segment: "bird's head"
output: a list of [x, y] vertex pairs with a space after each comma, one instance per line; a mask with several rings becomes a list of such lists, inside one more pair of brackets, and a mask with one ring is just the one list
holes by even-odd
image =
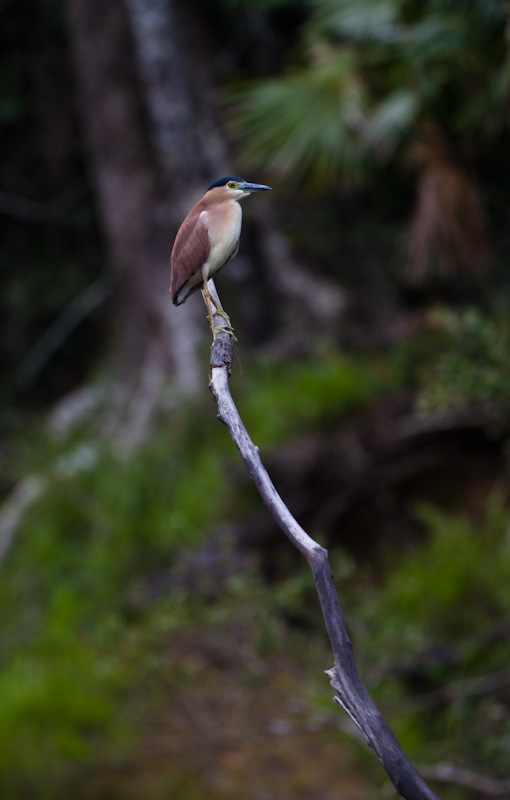
[[250, 183], [236, 176], [227, 176], [216, 181], [207, 189], [206, 196], [210, 193], [218, 200], [240, 200], [253, 192], [271, 190], [271, 187], [265, 185]]

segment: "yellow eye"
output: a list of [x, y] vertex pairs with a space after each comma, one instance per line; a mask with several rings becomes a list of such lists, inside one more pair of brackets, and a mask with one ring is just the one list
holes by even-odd
[[228, 185], [228, 188], [232, 189], [236, 189], [237, 187], [237, 183], [233, 181], [229, 181], [227, 185]]

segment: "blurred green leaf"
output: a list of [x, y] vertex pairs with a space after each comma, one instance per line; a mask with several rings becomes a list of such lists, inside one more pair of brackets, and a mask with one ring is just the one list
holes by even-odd
[[414, 124], [419, 109], [416, 96], [408, 91], [399, 91], [389, 96], [374, 108], [363, 127], [361, 137], [362, 142], [368, 150], [373, 150], [382, 161], [392, 157]]
[[401, 154], [398, 146], [405, 136], [419, 140], [426, 120], [439, 127], [460, 146], [476, 140], [481, 149], [508, 127], [507, 103], [502, 104], [501, 97], [507, 94], [507, 69], [501, 66], [509, 59], [505, 32], [506, 18], [502, 5], [446, 2], [405, 3], [398, 0], [314, 0], [312, 16], [304, 29], [305, 56], [300, 55], [300, 64], [278, 79], [263, 80], [234, 94], [234, 128], [243, 145], [245, 162], [285, 176], [285, 180], [307, 184], [318, 190], [337, 185], [339, 181], [362, 182], [374, 167], [373, 154], [386, 165]]
[[328, 51], [320, 55], [318, 63], [306, 70], [250, 88], [238, 89], [233, 95], [237, 108], [234, 131], [247, 142], [244, 153], [245, 162], [250, 165], [264, 165], [264, 169], [279, 173], [292, 183], [306, 182], [316, 189], [340, 174], [357, 183], [365, 174], [366, 166], [357, 142], [357, 133], [363, 124], [365, 99], [363, 86], [357, 77], [353, 55], [346, 50], [332, 54]]
[[357, 651], [366, 664], [380, 702], [388, 708], [398, 736], [409, 752], [431, 760], [451, 758], [504, 776], [510, 753], [510, 725], [507, 715], [500, 716], [495, 711], [506, 695], [507, 689], [502, 677], [508, 669], [508, 649], [506, 629], [510, 615], [510, 560], [509, 513], [503, 492], [497, 491], [489, 497], [485, 517], [476, 524], [464, 515], [444, 512], [432, 507], [423, 507], [417, 512], [427, 534], [425, 542], [397, 556], [392, 552], [390, 573], [379, 591], [358, 593], [358, 631], [365, 632], [357, 638]]
[[397, 26], [399, 13], [398, 4], [392, 0], [358, 0], [354, 2], [350, 0], [313, 0], [315, 16], [311, 24], [315, 31], [325, 33], [333, 33], [357, 41], [375, 40], [381, 42], [392, 42], [398, 37], [398, 30]]
[[510, 327], [507, 320], [487, 317], [474, 307], [460, 313], [445, 311], [436, 313], [437, 323], [443, 326], [446, 344], [436, 364], [422, 376], [422, 387], [418, 400], [418, 408], [425, 412], [446, 408], [453, 408], [463, 410], [478, 408], [497, 417], [506, 417], [510, 404], [510, 373], [508, 369], [508, 354], [510, 350]]

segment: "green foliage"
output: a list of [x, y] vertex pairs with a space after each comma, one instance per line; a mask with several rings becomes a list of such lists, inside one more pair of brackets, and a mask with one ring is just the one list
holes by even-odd
[[[0, 627], [3, 667], [0, 677], [0, 714], [9, 721], [0, 734], [1, 769], [13, 772], [46, 768], [64, 759], [77, 760], [97, 753], [98, 743], [113, 736], [115, 742], [122, 740], [119, 705], [135, 672], [143, 666], [144, 653], [138, 652], [134, 661], [126, 650], [130, 631], [143, 623], [132, 600], [137, 586], [152, 571], [167, 570], [181, 550], [197, 545], [221, 513], [226, 484], [221, 464], [221, 448], [202, 449], [201, 434], [191, 414], [188, 421], [175, 420], [175, 427], [129, 460], [117, 459], [97, 441], [80, 446], [73, 442], [74, 457], [45, 466], [43, 494], [25, 514], [12, 552], [8, 555], [0, 583], [0, 607], [10, 611], [2, 616]], [[66, 463], [74, 468], [62, 469]]]
[[380, 649], [387, 652], [410, 648], [420, 649], [435, 643], [456, 639], [483, 629], [484, 625], [492, 625], [510, 613], [510, 594], [507, 590], [510, 578], [510, 540], [508, 536], [508, 511], [501, 497], [496, 494], [489, 504], [483, 526], [477, 526], [464, 517], [446, 513], [430, 507], [423, 507], [417, 516], [430, 534], [425, 546], [410, 554], [405, 555], [378, 596], [377, 604], [388, 613], [387, 621], [381, 620], [374, 638], [382, 637], [376, 645], [386, 644]]
[[423, 134], [423, 121], [432, 121], [459, 145], [471, 146], [474, 138], [482, 148], [496, 141], [508, 128], [507, 99], [510, 88], [510, 57], [505, 37], [506, 11], [502, 3], [404, 2], [397, 0], [315, 0], [304, 38], [304, 64], [277, 79], [267, 80], [235, 93], [235, 130], [246, 142], [244, 154], [248, 164], [262, 166], [283, 175], [286, 181], [305, 182], [320, 189], [337, 183], [339, 179], [358, 181], [368, 176], [372, 168], [400, 156], [406, 144]]
[[426, 544], [403, 556], [393, 568], [384, 586], [374, 594], [360, 598], [361, 608], [357, 631], [364, 631], [358, 647], [377, 687], [376, 691], [405, 747], [422, 760], [449, 760], [504, 774], [510, 755], [510, 728], [508, 717], [501, 717], [497, 710], [502, 700], [498, 680], [508, 669], [508, 651], [506, 634], [497, 630], [510, 619], [510, 566], [509, 511], [501, 495], [497, 492], [488, 503], [485, 521], [478, 525], [463, 517], [424, 507], [418, 514], [429, 534]]
[[507, 320], [487, 317], [475, 308], [459, 313], [444, 311], [437, 315], [437, 322], [443, 327], [445, 340], [443, 349], [436, 364], [428, 370], [423, 379], [424, 386], [419, 397], [418, 406], [423, 411], [451, 408], [464, 410], [476, 407], [496, 417], [506, 417], [510, 403], [510, 374], [508, 370], [508, 354], [510, 350], [510, 327]]
[[[80, 627], [81, 599], [71, 592], [56, 590], [45, 616], [43, 627], [39, 628], [30, 643], [15, 649], [4, 662], [0, 678], [0, 697], [4, 725], [1, 739], [0, 774], [11, 774], [21, 770], [35, 776], [54, 768], [56, 759], [77, 762], [91, 758], [98, 744], [98, 736], [122, 735], [114, 715], [116, 693], [126, 680], [119, 668], [119, 659], [114, 649], [115, 637], [108, 618], [99, 621], [92, 637]], [[108, 646], [100, 647], [98, 641], [108, 632]]]
[[[168, 657], [162, 667], [157, 653], [169, 635], [229, 623], [254, 632], [256, 646], [266, 651], [275, 646], [277, 619], [287, 613], [307, 618], [306, 587], [311, 582], [308, 570], [282, 586], [265, 589], [258, 576], [246, 574], [231, 581], [226, 593], [215, 605], [177, 590], [150, 600], [153, 577], [167, 574], [187, 551], [197, 548], [236, 504], [227, 467], [236, 456], [225, 429], [215, 423], [214, 410], [209, 404], [177, 414], [133, 458], [117, 458], [109, 448], [81, 429], [62, 442], [40, 433], [28, 437], [17, 455], [21, 462], [12, 473], [36, 475], [42, 488], [40, 495], [25, 512], [0, 575], [0, 608], [10, 610], [0, 618], [0, 715], [5, 722], [0, 731], [0, 780], [4, 782], [27, 774], [35, 787], [43, 770], [47, 773], [45, 785], [65, 762], [79, 762], [118, 752], [132, 741], [141, 711], [129, 702], [129, 693], [150, 674], [154, 679], [143, 692], [144, 708], [150, 707], [161, 688], [161, 669], [168, 679]], [[354, 364], [334, 355], [311, 362], [290, 365], [284, 381], [275, 365], [256, 370], [240, 394], [250, 432], [257, 442], [268, 448], [301, 430], [340, 419], [368, 401], [385, 386], [377, 365]]]
[[344, 175], [357, 182], [365, 176], [365, 164], [356, 139], [365, 104], [363, 83], [356, 76], [352, 54], [348, 52], [328, 52], [306, 71], [297, 72], [286, 77], [272, 80], [251, 88], [238, 89], [234, 96], [237, 103], [237, 113], [234, 130], [246, 139], [244, 158], [249, 165], [264, 165], [269, 170], [281, 173], [297, 182], [306, 181], [318, 189], [328, 183], [333, 176]]
[[259, 446], [270, 447], [287, 439], [292, 435], [342, 420], [351, 413], [370, 402], [389, 387], [392, 378], [382, 370], [376, 362], [351, 361], [337, 354], [319, 355], [310, 363], [296, 363], [287, 365], [283, 381], [280, 366], [268, 365], [245, 379], [239, 389], [239, 406], [242, 417], [251, 436]]
[[[42, 495], [25, 514], [0, 577], [0, 608], [10, 610], [0, 618], [0, 714], [6, 723], [0, 730], [0, 783], [10, 798], [25, 797], [27, 785], [33, 797], [59, 796], [58, 781], [63, 769], [128, 755], [147, 716], [155, 718], [174, 696], [205, 681], [204, 657], [196, 642], [203, 639], [218, 661], [253, 684], [261, 682], [261, 664], [292, 646], [298, 659], [314, 656], [310, 681], [310, 713], [323, 714], [326, 708], [314, 712], [317, 660], [326, 661], [323, 630], [307, 566], [303, 564], [288, 578], [267, 587], [255, 571], [233, 576], [214, 600], [184, 587], [157, 590], [159, 576], [167, 576], [185, 553], [205, 541], [209, 531], [232, 512], [234, 501], [229, 466], [237, 457], [223, 428], [214, 424], [214, 414], [197, 407], [178, 415], [131, 459], [117, 459], [83, 431], [60, 443], [33, 437], [34, 453], [26, 444], [22, 472], [35, 471], [46, 482]], [[508, 761], [509, 724], [497, 714], [498, 698], [482, 688], [485, 673], [499, 675], [507, 668], [507, 649], [493, 632], [510, 614], [510, 553], [507, 509], [499, 496], [494, 496], [482, 525], [426, 507], [418, 513], [430, 536], [424, 546], [393, 560], [388, 577], [381, 589], [361, 582], [353, 563], [341, 555], [332, 560], [346, 601], [347, 617], [352, 622], [357, 657], [368, 666], [361, 671], [372, 681], [378, 700], [409, 752], [424, 761], [457, 757], [498, 773]], [[283, 377], [276, 365], [264, 365], [243, 379], [238, 404], [256, 443], [268, 448], [302, 432], [333, 427], [386, 389], [393, 378], [376, 362], [353, 361], [331, 354], [324, 357], [289, 365]], [[393, 667], [401, 659], [418, 663], [419, 691]], [[429, 655], [446, 648], [455, 656], [446, 662]], [[303, 627], [289, 638], [285, 620]], [[445, 684], [449, 688], [444, 703], [433, 699]], [[198, 785], [190, 780], [190, 797]]]

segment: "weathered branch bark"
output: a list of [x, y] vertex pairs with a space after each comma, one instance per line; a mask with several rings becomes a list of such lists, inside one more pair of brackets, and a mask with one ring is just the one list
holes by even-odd
[[[230, 374], [234, 347], [232, 338], [221, 332], [212, 344], [210, 387], [218, 408], [218, 417], [227, 427], [252, 478], [265, 504], [279, 526], [291, 542], [307, 560], [312, 571], [335, 661], [334, 668], [327, 672], [338, 695], [335, 699], [356, 724], [379, 759], [398, 792], [408, 800], [438, 800], [437, 795], [427, 786], [403, 751], [397, 739], [372, 700], [359, 675], [348, 636], [328, 559], [328, 552], [310, 537], [293, 517], [276, 490], [242, 421], [230, 393], [228, 381]], [[210, 281], [211, 293], [217, 297], [214, 281]], [[215, 324], [222, 324], [219, 316]]]

